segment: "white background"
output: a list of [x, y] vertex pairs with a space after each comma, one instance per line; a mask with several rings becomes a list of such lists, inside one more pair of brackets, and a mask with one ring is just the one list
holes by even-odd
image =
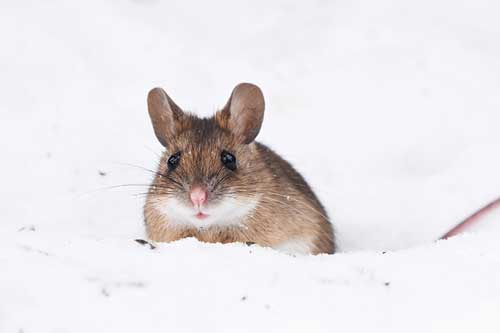
[[[471, 213], [500, 195], [500, 42], [499, 4], [494, 1], [247, 1], [27, 1], [2, 1], [0, 5], [0, 201], [0, 332], [96, 332], [154, 330], [178, 332], [198, 330], [238, 332], [243, 331], [327, 332], [373, 330], [382, 332], [463, 330], [494, 331], [500, 327], [500, 246], [498, 242], [498, 215], [479, 233], [435, 244], [434, 240]], [[161, 85], [182, 108], [207, 116], [225, 104], [233, 87], [241, 81], [259, 84], [266, 96], [266, 114], [259, 140], [277, 150], [303, 173], [323, 201], [333, 221], [342, 253], [331, 256], [296, 258], [258, 247], [209, 245], [186, 240], [151, 251], [132, 242], [143, 235], [142, 198], [152, 175], [134, 165], [153, 169], [162, 147], [155, 140], [144, 101], [150, 88]], [[141, 185], [110, 190], [106, 187], [125, 184]]]

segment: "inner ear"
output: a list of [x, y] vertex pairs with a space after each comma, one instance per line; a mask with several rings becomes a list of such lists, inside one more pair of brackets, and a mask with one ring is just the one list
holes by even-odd
[[148, 106], [148, 110], [152, 123], [156, 137], [163, 146], [167, 147], [168, 142], [177, 134], [179, 126], [183, 116], [183, 112], [165, 92], [162, 88], [154, 88], [149, 92], [147, 100]]
[[258, 86], [248, 83], [239, 83], [233, 90], [228, 102], [222, 111], [222, 114], [226, 120], [228, 129], [244, 144], [248, 144], [254, 141], [260, 130], [262, 125], [264, 115], [265, 105], [264, 97], [261, 90]]

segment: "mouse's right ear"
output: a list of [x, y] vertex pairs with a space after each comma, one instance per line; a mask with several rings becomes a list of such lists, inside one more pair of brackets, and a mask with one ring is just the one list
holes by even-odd
[[148, 110], [152, 123], [156, 137], [162, 145], [166, 147], [168, 143], [176, 134], [178, 126], [176, 125], [182, 120], [183, 112], [165, 92], [162, 88], [154, 88], [149, 92], [147, 100], [148, 106]]

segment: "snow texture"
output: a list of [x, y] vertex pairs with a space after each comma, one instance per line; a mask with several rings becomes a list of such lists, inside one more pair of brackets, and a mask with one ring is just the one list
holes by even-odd
[[[500, 332], [500, 214], [493, 214], [480, 230], [444, 241], [434, 241], [464, 218], [500, 195], [500, 43], [499, 2], [483, 0], [355, 1], [161, 1], [155, 0], [53, 1], [3, 0], [0, 4], [0, 124], [1, 165], [0, 332], [249, 332]], [[341, 252], [331, 256], [292, 256], [259, 246], [206, 244], [189, 239], [151, 249], [132, 240], [144, 237], [141, 207], [151, 174], [142, 168], [154, 169], [161, 149], [154, 136], [144, 101], [150, 88], [161, 85], [180, 106], [204, 116], [224, 105], [233, 87], [241, 81], [258, 83], [266, 97], [266, 117], [258, 139], [283, 155], [301, 171], [324, 203], [335, 226]]]

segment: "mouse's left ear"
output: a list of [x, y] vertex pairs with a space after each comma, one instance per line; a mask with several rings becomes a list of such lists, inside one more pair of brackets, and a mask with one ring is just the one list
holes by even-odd
[[226, 126], [236, 137], [240, 139], [242, 143], [247, 144], [251, 143], [257, 136], [261, 128], [263, 120], [265, 107], [265, 103], [263, 94], [261, 90], [258, 86], [248, 83], [240, 83], [234, 88], [230, 98], [226, 105], [221, 112]]

